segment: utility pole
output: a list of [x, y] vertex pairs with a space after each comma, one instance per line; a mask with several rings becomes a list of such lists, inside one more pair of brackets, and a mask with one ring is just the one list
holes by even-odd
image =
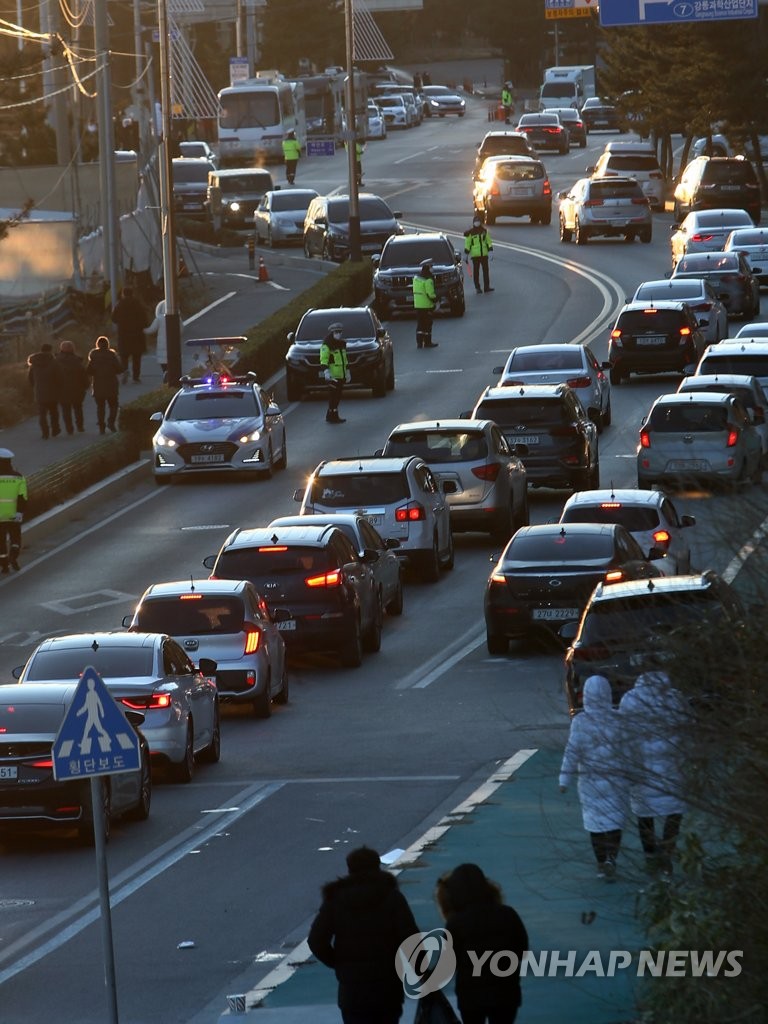
[[148, 103], [148, 75], [142, 79], [142, 73], [146, 68], [144, 52], [144, 43], [141, 18], [140, 0], [133, 0], [133, 14], [135, 65], [135, 77], [136, 83], [133, 89], [133, 99], [138, 124], [139, 144], [142, 156], [146, 159], [150, 151], [152, 138], [151, 125], [151, 114]]
[[167, 0], [158, 0], [158, 15], [162, 127], [162, 135], [159, 148], [160, 164], [160, 203], [163, 259], [163, 273], [168, 367], [167, 372], [167, 384], [176, 387], [182, 372], [181, 347], [181, 327], [177, 296], [177, 258], [173, 203], [171, 131], [172, 112], [171, 105], [171, 80], [170, 41]]
[[349, 236], [350, 258], [351, 262], [360, 262], [362, 258], [360, 232], [359, 195], [357, 172], [357, 125], [353, 54], [353, 19], [352, 0], [345, 0], [345, 25], [347, 76], [347, 129], [345, 133], [347, 142], [349, 189]]
[[93, 6], [94, 16], [94, 48], [96, 52], [98, 93], [97, 102], [101, 215], [104, 254], [103, 258], [104, 272], [109, 284], [111, 303], [115, 304], [118, 298], [120, 275], [119, 242], [114, 156], [114, 128], [111, 105], [111, 77], [107, 7], [106, 2], [95, 2]]

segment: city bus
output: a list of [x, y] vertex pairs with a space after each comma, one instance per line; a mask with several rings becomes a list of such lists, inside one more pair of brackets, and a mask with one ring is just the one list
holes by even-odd
[[287, 132], [293, 129], [302, 148], [306, 143], [306, 128], [303, 87], [301, 82], [268, 81], [263, 78], [253, 78], [220, 90], [218, 94], [219, 105], [218, 132], [220, 167], [240, 167], [274, 161], [283, 161], [282, 142]]

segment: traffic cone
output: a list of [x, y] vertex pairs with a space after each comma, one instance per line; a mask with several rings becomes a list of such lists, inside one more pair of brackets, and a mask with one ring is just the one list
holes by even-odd
[[259, 282], [267, 282], [270, 280], [268, 272], [264, 261], [264, 257], [261, 255], [259, 256], [258, 279]]

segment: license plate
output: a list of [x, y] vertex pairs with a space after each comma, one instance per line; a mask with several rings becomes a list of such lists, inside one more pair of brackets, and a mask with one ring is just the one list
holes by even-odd
[[607, 127], [608, 123], [607, 120], [601, 119], [594, 121], [595, 128], [596, 127]]
[[383, 525], [383, 516], [377, 515], [367, 515], [363, 518], [373, 526], [377, 527]]
[[278, 630], [283, 631], [296, 631], [296, 620], [285, 620], [277, 623]]
[[730, 192], [732, 191], [736, 191], [741, 187], [738, 185], [733, 185], [727, 184], [720, 186], [721, 191], [726, 191]]
[[574, 608], [544, 608], [540, 609], [534, 609], [531, 617], [535, 620], [541, 620], [554, 621], [575, 619], [579, 618], [579, 610]]
[[184, 203], [184, 209], [194, 209], [198, 208], [199, 204], [194, 202], [189, 202], [191, 203]]
[[667, 471], [707, 471], [711, 468], [709, 462], [705, 460], [671, 460], [667, 465]]
[[16, 766], [0, 766], [0, 779], [7, 780], [16, 780], [18, 775], [18, 770]]
[[539, 436], [510, 436], [506, 436], [507, 443], [512, 445], [519, 444], [532, 445], [539, 444], [540, 440]]
[[665, 336], [645, 336], [645, 337], [636, 337], [636, 343], [641, 346], [661, 346], [665, 344], [667, 340]]
[[533, 195], [533, 187], [529, 186], [519, 186], [511, 185], [507, 186], [506, 193], [507, 195], [517, 197], [528, 196]]
[[221, 463], [225, 461], [225, 457], [224, 454], [206, 454], [202, 455], [192, 455], [189, 462], [196, 464], [202, 464]]

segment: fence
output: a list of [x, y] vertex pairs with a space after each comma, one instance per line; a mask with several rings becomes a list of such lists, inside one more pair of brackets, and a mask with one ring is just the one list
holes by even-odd
[[69, 288], [61, 287], [45, 294], [33, 302], [28, 301], [0, 306], [0, 364], [5, 364], [23, 361], [27, 354], [26, 348], [30, 329], [35, 325], [43, 325], [49, 327], [55, 333], [74, 322], [69, 296]]

